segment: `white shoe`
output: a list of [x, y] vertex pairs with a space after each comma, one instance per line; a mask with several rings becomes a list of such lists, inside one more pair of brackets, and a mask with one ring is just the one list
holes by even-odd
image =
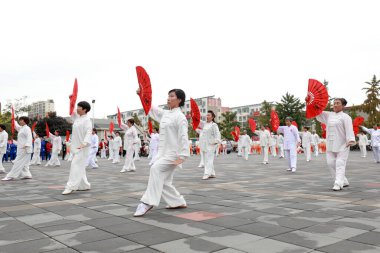
[[199, 165], [198, 168], [203, 168], [204, 166], [203, 165]]
[[150, 210], [154, 207], [151, 205], [146, 204], [144, 203], [140, 203], [137, 207], [135, 214], [134, 212], [134, 217], [140, 217], [144, 215]]
[[4, 177], [4, 178], [0, 180], [4, 181], [10, 181], [15, 180], [11, 177]]
[[202, 178], [202, 180], [206, 180], [209, 179], [209, 175], [204, 175]]
[[263, 164], [268, 164], [268, 162], [263, 162]]
[[287, 171], [292, 171], [292, 169], [290, 168], [288, 168]]
[[62, 195], [67, 195], [73, 193], [74, 191], [69, 189], [65, 189], [62, 193]]
[[296, 168], [292, 168], [291, 171], [293, 173], [297, 172], [296, 171]]
[[343, 189], [338, 185], [339, 184], [334, 183], [334, 185], [332, 189], [334, 191], [339, 191]]
[[128, 170], [123, 169], [119, 172], [122, 173], [124, 173]]
[[307, 160], [305, 161], [310, 162], [310, 160]]
[[349, 185], [349, 183], [347, 179], [345, 178], [344, 180], [343, 187], [348, 187]]

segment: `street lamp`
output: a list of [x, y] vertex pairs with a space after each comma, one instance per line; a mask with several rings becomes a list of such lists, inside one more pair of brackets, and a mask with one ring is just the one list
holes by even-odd
[[92, 102], [92, 112], [93, 110], [92, 117], [92, 128], [94, 128], [94, 111], [95, 99], [93, 99]]

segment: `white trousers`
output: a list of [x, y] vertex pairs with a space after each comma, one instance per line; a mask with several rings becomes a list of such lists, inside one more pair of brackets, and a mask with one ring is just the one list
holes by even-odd
[[268, 156], [269, 150], [269, 146], [261, 146], [261, 150], [263, 154], [263, 162], [266, 162], [267, 163], [269, 159], [268, 157], [269, 155]]
[[244, 155], [244, 159], [247, 160], [248, 160], [249, 150], [250, 152], [249, 148], [250, 150], [250, 147], [244, 147], [242, 148]]
[[150, 155], [149, 153], [151, 160], [149, 164], [150, 165], [152, 165], [155, 161], [157, 158], [158, 151], [158, 147], [156, 148], [154, 148], [150, 150]]
[[89, 148], [82, 148], [78, 153], [73, 155], [73, 159], [71, 163], [69, 179], [66, 185], [66, 189], [73, 190], [83, 190], [90, 189], [91, 186], [87, 179], [86, 174], [86, 165], [89, 154]]
[[120, 162], [120, 160], [119, 149], [114, 149], [113, 152], [113, 163]]
[[5, 167], [4, 169], [2, 162], [3, 164], [2, 158], [3, 160], [3, 156], [6, 154], [1, 152], [0, 153], [0, 172], [5, 172]]
[[71, 151], [68, 156], [67, 161], [71, 162], [73, 158], [73, 154]]
[[208, 152], [203, 152], [204, 160], [204, 175], [211, 176], [215, 176], [214, 163], [215, 154], [215, 150], [213, 149], [209, 150], [206, 151]]
[[285, 156], [284, 153], [284, 149], [283, 145], [280, 145], [278, 146], [279, 150], [279, 155], [280, 157], [284, 157]]
[[311, 145], [305, 145], [304, 149], [306, 160], [309, 161], [311, 160]]
[[154, 206], [158, 206], [162, 197], [167, 204], [172, 207], [186, 205], [186, 202], [184, 198], [175, 188], [172, 183], [175, 170], [178, 166], [174, 165], [172, 160], [167, 159], [160, 157], [153, 165], [150, 170], [150, 174], [148, 184], [146, 191], [142, 197], [141, 202]]
[[293, 169], [291, 168], [296, 168], [297, 166], [297, 153], [296, 148], [292, 148], [290, 149], [285, 149], [285, 156], [288, 161], [288, 168]]
[[97, 168], [98, 166], [95, 161], [96, 156], [98, 149], [99, 148], [90, 148], [89, 155], [87, 159], [87, 166], [90, 166], [92, 168]]
[[106, 155], [106, 149], [101, 149], [101, 157], [102, 159], [106, 159], [107, 158]]
[[136, 160], [140, 160], [140, 158], [139, 154], [140, 148], [138, 147], [134, 147], [134, 151], [135, 155], [133, 159]]
[[135, 171], [136, 169], [134, 162], [133, 154], [135, 153], [135, 149], [134, 149], [133, 145], [128, 145], [127, 147], [125, 159], [125, 163], [123, 167], [123, 170], [130, 171]]
[[271, 146], [271, 153], [275, 158], [277, 155], [276, 146]]
[[242, 156], [242, 148], [239, 146], [237, 147], [238, 151], [238, 156]]
[[348, 158], [349, 152], [349, 148], [347, 148], [343, 151], [339, 152], [332, 152], [328, 151], [326, 152], [326, 156], [327, 164], [330, 170], [331, 176], [332, 174], [333, 179], [335, 179], [335, 183], [339, 185], [341, 187], [343, 187], [344, 181], [347, 180], [345, 176], [346, 164]]
[[7, 177], [14, 178], [32, 177], [32, 176], [29, 169], [29, 165], [31, 157], [31, 154], [24, 151], [22, 152], [18, 152], [15, 160], [14, 161], [13, 166], [11, 170], [7, 175]]
[[366, 145], [359, 145], [360, 151], [361, 151], [361, 155], [362, 157], [366, 157], [367, 154]]
[[202, 167], [204, 166], [204, 156], [203, 149], [200, 149], [200, 152], [201, 158], [199, 166]]
[[315, 144], [313, 145], [314, 149], [314, 155], [317, 157], [319, 154], [319, 149], [318, 144]]
[[36, 150], [38, 151], [34, 151], [32, 159], [30, 163], [30, 165], [34, 165], [35, 164], [40, 165], [41, 163], [40, 150]]
[[113, 160], [114, 158], [114, 150], [113, 149], [109, 149], [109, 156], [108, 160]]
[[57, 151], [53, 151], [52, 154], [51, 159], [47, 162], [46, 166], [50, 166], [48, 165], [55, 166], [59, 166], [61, 165], [58, 157], [58, 153]]
[[373, 153], [374, 158], [377, 163], [379, 163], [380, 161], [380, 147], [372, 147]]

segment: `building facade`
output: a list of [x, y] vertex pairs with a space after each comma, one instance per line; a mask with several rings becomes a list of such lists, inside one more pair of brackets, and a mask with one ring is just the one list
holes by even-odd
[[42, 117], [42, 118], [46, 116], [48, 112], [53, 112], [55, 111], [54, 100], [50, 99], [45, 101], [40, 101], [32, 103], [31, 108], [31, 109], [28, 113], [28, 117], [31, 118], [35, 118]]

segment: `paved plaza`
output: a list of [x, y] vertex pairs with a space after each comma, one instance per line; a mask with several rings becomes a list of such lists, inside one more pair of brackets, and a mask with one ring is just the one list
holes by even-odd
[[[203, 169], [198, 168], [199, 156], [190, 157], [175, 175], [174, 184], [187, 201], [189, 208], [178, 210], [167, 210], [164, 203], [148, 212], [144, 217], [134, 218], [133, 213], [146, 187], [149, 173], [148, 161], [145, 157], [136, 163], [137, 172], [119, 173], [122, 164], [114, 165], [109, 161], [99, 159], [99, 169], [88, 169], [87, 175], [92, 187], [91, 191], [77, 192], [67, 196], [61, 195], [69, 173], [69, 162], [63, 162], [60, 168], [30, 167], [34, 179], [0, 183], [0, 252], [30, 253], [39, 252], [69, 253], [74, 252], [127, 252], [142, 253], [165, 252], [173, 253], [204, 252], [234, 253], [245, 252], [281, 253], [326, 252], [332, 253], [371, 252], [380, 252], [380, 165], [373, 162], [371, 151], [366, 159], [361, 158], [359, 152], [351, 152], [346, 173], [351, 185], [340, 192], [330, 190], [333, 184], [328, 171], [324, 154], [307, 163], [303, 154], [299, 156], [297, 173], [286, 172], [285, 159], [271, 158], [268, 165], [261, 164], [262, 157], [253, 154], [248, 161], [237, 157], [236, 153], [217, 157], [215, 163], [217, 179], [201, 180]], [[8, 162], [5, 166], [8, 171], [12, 165]]]

